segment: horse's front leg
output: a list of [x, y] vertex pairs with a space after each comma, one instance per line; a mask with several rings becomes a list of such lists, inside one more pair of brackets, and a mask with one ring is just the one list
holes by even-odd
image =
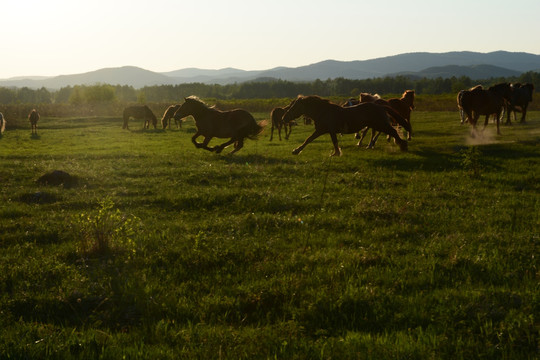
[[334, 146], [334, 152], [330, 155], [333, 156], [341, 156], [342, 153], [340, 147], [339, 149], [337, 137], [335, 132], [331, 132], [330, 135], [331, 138]]
[[285, 139], [288, 140], [290, 136], [292, 129], [292, 127], [290, 123], [287, 125], [285, 125]]
[[304, 142], [304, 143], [297, 148], [293, 150], [292, 154], [297, 155], [311, 142], [315, 139], [325, 133], [322, 132], [317, 130], [315, 130]]
[[199, 143], [195, 140], [202, 135], [198, 132], [197, 132], [193, 135], [192, 140], [192, 141], [196, 148], [203, 148], [210, 151], [211, 151], [215, 150], [207, 147], [209, 146], [207, 146], [212, 137], [205, 137], [202, 143]]

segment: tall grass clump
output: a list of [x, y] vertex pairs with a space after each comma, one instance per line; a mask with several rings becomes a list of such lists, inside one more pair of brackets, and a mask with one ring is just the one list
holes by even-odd
[[109, 196], [99, 202], [99, 209], [94, 212], [78, 214], [72, 223], [72, 227], [78, 240], [78, 253], [83, 256], [94, 255], [105, 255], [115, 251], [126, 251], [131, 255], [136, 254], [136, 247], [133, 238], [136, 232], [135, 229], [140, 223], [140, 219], [133, 215], [127, 215], [122, 213], [119, 209], [115, 209], [114, 203]]

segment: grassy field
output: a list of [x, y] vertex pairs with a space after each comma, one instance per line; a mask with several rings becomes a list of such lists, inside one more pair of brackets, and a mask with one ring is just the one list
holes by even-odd
[[[195, 127], [191, 120], [180, 130], [123, 130], [119, 118], [41, 118], [38, 136], [31, 136], [29, 127], [4, 132], [0, 145], [0, 358], [207, 359], [352, 359], [534, 359], [539, 356], [540, 282], [539, 261], [540, 251], [540, 112], [530, 112], [528, 124], [501, 128], [503, 136], [496, 136], [491, 123], [481, 139], [471, 140], [469, 126], [460, 126], [457, 112], [413, 112], [414, 135], [407, 153], [400, 152], [397, 146], [380, 139], [374, 151], [356, 147], [351, 134], [339, 138], [344, 156], [332, 159], [330, 136], [322, 136], [297, 156], [290, 154], [313, 129], [302, 124], [294, 128], [290, 140], [269, 142], [270, 128], [232, 157], [197, 149], [189, 142]], [[77, 182], [68, 186], [40, 185], [36, 180], [52, 170], [62, 170], [76, 177]], [[255, 114], [259, 121], [269, 115]]]

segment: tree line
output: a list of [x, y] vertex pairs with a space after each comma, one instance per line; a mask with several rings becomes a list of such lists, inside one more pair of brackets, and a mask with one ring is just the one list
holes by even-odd
[[171, 102], [176, 102], [185, 97], [192, 95], [196, 95], [202, 98], [213, 98], [218, 100], [239, 99], [257, 99], [292, 98], [300, 94], [315, 94], [325, 97], [337, 96], [342, 97], [356, 97], [362, 92], [385, 94], [400, 94], [407, 89], [414, 89], [418, 95], [427, 94], [437, 95], [442, 94], [456, 94], [460, 90], [469, 88], [477, 84], [487, 86], [500, 82], [515, 82], [540, 84], [540, 72], [527, 72], [518, 77], [508, 78], [493, 78], [481, 81], [473, 80], [468, 77], [437, 78], [433, 79], [402, 76], [376, 78], [357, 80], [341, 78], [322, 80], [318, 79], [311, 82], [294, 82], [285, 80], [265, 79], [247, 82], [222, 85], [217, 84], [190, 83], [174, 85], [164, 85], [148, 86], [138, 89], [125, 85], [113, 85], [105, 84], [68, 86], [55, 91], [49, 90], [44, 87], [37, 89], [0, 87], [0, 104], [8, 105], [19, 104], [51, 104], [94, 105], [118, 102], [122, 103]]

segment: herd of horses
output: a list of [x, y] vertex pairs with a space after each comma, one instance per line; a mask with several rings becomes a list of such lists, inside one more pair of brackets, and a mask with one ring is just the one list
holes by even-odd
[[[334, 148], [332, 156], [338, 156], [342, 154], [338, 144], [338, 135], [355, 133], [359, 147], [367, 132], [371, 129], [371, 138], [367, 148], [373, 147], [380, 133], [385, 133], [405, 152], [408, 148], [408, 140], [412, 139], [411, 111], [415, 109], [414, 103], [415, 95], [414, 90], [406, 90], [400, 98], [383, 99], [376, 95], [361, 93], [358, 99], [352, 98], [340, 105], [315, 95], [306, 96], [300, 95], [285, 107], [276, 107], [271, 112], [271, 130], [270, 141], [273, 141], [274, 129], [278, 131], [279, 140], [282, 140], [281, 129], [285, 130], [285, 139], [289, 138], [294, 121], [300, 117], [314, 123], [314, 132], [298, 147], [293, 150], [293, 154], [298, 154], [312, 141], [322, 135], [329, 134]], [[196, 131], [191, 140], [196, 147], [219, 153], [227, 146], [234, 144], [233, 154], [243, 147], [245, 138], [256, 139], [266, 125], [266, 121], [256, 122], [253, 116], [245, 110], [241, 109], [222, 111], [208, 105], [195, 96], [184, 98], [184, 104], [170, 105], [162, 115], [161, 124], [164, 129], [171, 126], [171, 120], [175, 121], [177, 128], [181, 128], [182, 120], [191, 115], [195, 121]], [[511, 124], [511, 112], [516, 119], [516, 112], [522, 112], [521, 122], [525, 122], [528, 104], [532, 101], [534, 87], [531, 83], [521, 84], [500, 83], [485, 89], [480, 85], [458, 92], [457, 103], [462, 124], [466, 122], [472, 125], [472, 136], [478, 134], [476, 126], [480, 116], [485, 115], [484, 129], [491, 115], [495, 116], [498, 134], [500, 134], [499, 124], [503, 113], [507, 112], [507, 124]], [[157, 129], [157, 118], [147, 105], [125, 107], [123, 114], [123, 129], [129, 129], [128, 123], [131, 118], [145, 121], [142, 128], [149, 129], [150, 123]], [[37, 134], [38, 113], [34, 108], [28, 117], [32, 127], [32, 135]], [[219, 145], [208, 147], [209, 141], [214, 137], [230, 139]], [[4, 131], [6, 122], [4, 117], [0, 112], [0, 134]], [[407, 139], [402, 139], [395, 128], [403, 128], [407, 133]], [[202, 136], [203, 142], [196, 141]]]

